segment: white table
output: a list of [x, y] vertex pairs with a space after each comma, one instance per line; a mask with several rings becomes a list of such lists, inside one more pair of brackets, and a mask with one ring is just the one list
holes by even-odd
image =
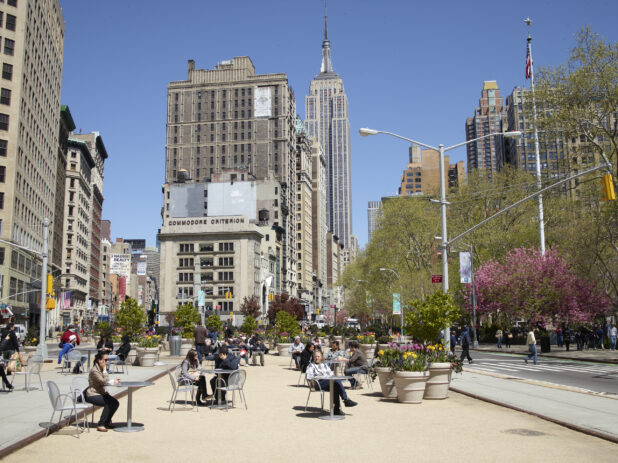
[[[211, 374], [215, 374], [219, 377], [224, 374], [230, 374], [239, 370], [217, 369], [203, 369], [200, 371], [200, 375]], [[221, 390], [217, 388], [217, 404], [213, 404], [209, 405], [209, 408], [221, 409], [222, 408], [227, 408], [227, 405], [221, 403]], [[215, 384], [219, 383], [217, 381]]]
[[326, 415], [319, 416], [320, 419], [327, 420], [341, 420], [345, 419], [345, 415], [334, 415], [334, 380], [348, 380], [352, 378], [352, 376], [334, 376], [327, 376], [315, 377], [314, 380], [329, 380], [330, 404], [330, 414]]
[[144, 381], [123, 381], [109, 385], [109, 386], [120, 387], [124, 387], [128, 388], [127, 422], [127, 426], [118, 427], [114, 427], [113, 430], [119, 432], [136, 432], [144, 430], [144, 424], [133, 424], [132, 419], [132, 395], [133, 389], [154, 385], [154, 382]]

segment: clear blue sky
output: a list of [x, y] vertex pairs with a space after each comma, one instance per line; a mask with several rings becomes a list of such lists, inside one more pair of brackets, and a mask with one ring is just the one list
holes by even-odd
[[[213, 68], [219, 61], [237, 56], [250, 56], [258, 73], [286, 73], [296, 96], [298, 113], [304, 118], [304, 99], [311, 79], [319, 72], [323, 31], [323, 1], [263, 0], [240, 0], [221, 2], [202, 0], [60, 0], [66, 24], [62, 102], [70, 107], [78, 131], [100, 131], [109, 155], [105, 168], [103, 217], [112, 220], [112, 237], [144, 238], [153, 246], [160, 223], [161, 185], [164, 181], [166, 93], [168, 82], [186, 79], [187, 59], [195, 59], [197, 69]], [[464, 120], [473, 114], [484, 80], [496, 80], [505, 97], [516, 85], [524, 86], [525, 39], [528, 33], [522, 20], [529, 15], [533, 20], [533, 50], [535, 66], [564, 64], [579, 29], [586, 24], [610, 41], [617, 42], [618, 3], [614, 0], [562, 1], [406, 1], [330, 0], [328, 5], [329, 29], [334, 69], [343, 78], [350, 105], [352, 160], [353, 228], [362, 246], [367, 242], [367, 202], [396, 192], [408, 156], [406, 143], [386, 136], [360, 138], [358, 128], [367, 127], [392, 131], [431, 145], [452, 145], [465, 140]], [[465, 148], [451, 152], [451, 162], [465, 159]]]

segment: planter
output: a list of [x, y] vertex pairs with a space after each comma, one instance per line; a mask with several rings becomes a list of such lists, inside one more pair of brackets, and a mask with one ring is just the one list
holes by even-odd
[[369, 362], [374, 358], [375, 354], [375, 344], [359, 344], [359, 347], [361, 351], [364, 355], [367, 361]]
[[376, 367], [375, 370], [377, 372], [383, 397], [390, 398], [397, 398], [397, 392], [394, 381], [394, 374], [391, 368], [383, 367]]
[[427, 381], [423, 399], [446, 399], [448, 395], [451, 373], [451, 365], [448, 361], [443, 363], [433, 363], [429, 368], [429, 377]]
[[181, 344], [180, 355], [182, 357], [186, 357], [186, 356], [189, 351], [189, 350], [193, 348], [193, 340], [191, 339], [186, 338], [182, 338]]
[[279, 356], [288, 356], [289, 358], [290, 354], [289, 349], [290, 349], [291, 343], [277, 343], [277, 346], [276, 346], [278, 353]]
[[382, 343], [378, 344], [378, 349], [381, 350], [385, 350], [389, 348], [389, 345], [387, 344], [380, 344]]
[[131, 345], [131, 349], [128, 354], [126, 358], [126, 363], [130, 365], [137, 365], [137, 350], [138, 343], [132, 342], [129, 344]]
[[137, 347], [137, 354], [140, 366], [147, 367], [152, 367], [157, 359], [159, 351], [159, 347]]
[[396, 371], [394, 375], [394, 380], [397, 393], [397, 398], [400, 403], [421, 403], [423, 398], [427, 380], [429, 376], [428, 372]]

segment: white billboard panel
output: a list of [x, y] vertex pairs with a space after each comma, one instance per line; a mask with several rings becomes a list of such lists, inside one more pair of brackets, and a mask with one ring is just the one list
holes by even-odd
[[131, 270], [131, 254], [111, 254], [110, 259], [110, 274], [115, 274], [121, 276], [129, 277]]
[[271, 87], [255, 87], [254, 92], [254, 113], [255, 117], [271, 117]]
[[256, 219], [256, 209], [257, 188], [255, 182], [239, 182], [229, 183], [224, 182], [220, 183], [210, 183], [208, 186], [208, 216], [247, 216], [251, 221]]

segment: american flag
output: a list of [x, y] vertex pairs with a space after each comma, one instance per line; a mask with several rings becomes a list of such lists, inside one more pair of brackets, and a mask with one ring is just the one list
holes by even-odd
[[62, 309], [69, 309], [71, 304], [71, 291], [65, 291], [67, 292], [62, 292], [60, 295], [59, 308]]
[[530, 46], [528, 43], [527, 50], [526, 60], [525, 73], [525, 77], [526, 79], [530, 79], [532, 75], [532, 70], [533, 62], [531, 54]]

